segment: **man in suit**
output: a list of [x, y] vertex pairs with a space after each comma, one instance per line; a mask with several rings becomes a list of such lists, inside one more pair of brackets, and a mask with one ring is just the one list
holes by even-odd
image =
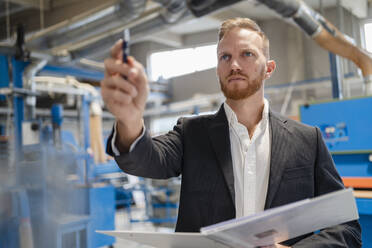
[[[235, 18], [223, 22], [220, 28], [217, 52], [218, 60], [217, 73], [222, 91], [226, 97], [226, 101], [216, 114], [189, 118], [181, 118], [172, 131], [162, 136], [151, 138], [144, 126], [142, 118], [148, 93], [148, 82], [142, 66], [131, 56], [127, 65], [121, 62], [121, 40], [112, 47], [111, 58], [105, 60], [105, 77], [102, 83], [102, 95], [107, 107], [116, 118], [113, 132], [108, 142], [107, 151], [114, 156], [121, 169], [127, 173], [143, 177], [162, 179], [182, 175], [181, 193], [176, 231], [189, 232], [198, 232], [201, 227], [233, 218], [247, 215], [303, 199], [320, 195], [343, 188], [343, 184], [336, 170], [331, 157], [322, 139], [319, 129], [296, 122], [274, 113], [270, 110], [268, 101], [264, 97], [264, 80], [270, 77], [276, 66], [274, 61], [269, 59], [269, 41], [256, 23], [247, 18]], [[325, 229], [316, 234], [309, 234], [289, 241], [284, 244], [296, 247], [361, 247], [360, 228], [358, 221], [354, 221]]]

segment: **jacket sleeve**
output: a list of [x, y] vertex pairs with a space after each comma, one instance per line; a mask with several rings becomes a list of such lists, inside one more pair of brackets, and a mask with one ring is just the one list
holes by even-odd
[[125, 172], [132, 175], [149, 178], [158, 179], [167, 179], [167, 178], [179, 176], [181, 172], [182, 159], [183, 155], [182, 128], [183, 126], [183, 120], [182, 118], [178, 120], [176, 127], [174, 126], [173, 130], [164, 135], [152, 138], [147, 130], [142, 138], [138, 142], [131, 152], [123, 153], [117, 156], [113, 153], [111, 145], [112, 133], [107, 142], [106, 150], [108, 154], [114, 157], [119, 167]]
[[[359, 222], [356, 220], [320, 230], [320, 232], [311, 235], [301, 240], [294, 244], [286, 243], [286, 244], [296, 248], [313, 248], [338, 247], [353, 248], [362, 246], [361, 235], [361, 228]], [[324, 194], [344, 188], [342, 181], [335, 167], [333, 160], [323, 139], [320, 130], [316, 127], [317, 143], [317, 155], [315, 165], [315, 192], [316, 196]]]

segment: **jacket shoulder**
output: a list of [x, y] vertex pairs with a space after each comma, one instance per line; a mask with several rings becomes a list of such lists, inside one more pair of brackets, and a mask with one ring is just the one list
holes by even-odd
[[181, 123], [186, 126], [193, 125], [191, 126], [197, 125], [213, 120], [214, 117], [215, 119], [216, 114], [203, 114], [201, 115], [197, 115], [193, 116], [183, 117], [179, 118], [178, 123]]
[[274, 112], [270, 112], [271, 116], [271, 121], [274, 121], [281, 122], [289, 132], [297, 137], [301, 138], [310, 142], [317, 142], [317, 129], [315, 126], [311, 126], [289, 118]]
[[270, 114], [273, 120], [281, 121], [290, 127], [299, 128], [297, 129], [304, 130], [314, 130], [315, 127], [290, 118], [284, 116], [278, 113], [271, 111], [270, 110]]

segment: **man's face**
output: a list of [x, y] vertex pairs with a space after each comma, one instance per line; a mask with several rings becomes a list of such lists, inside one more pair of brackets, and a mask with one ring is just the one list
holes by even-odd
[[218, 59], [217, 72], [219, 78], [221, 89], [227, 99], [238, 100], [246, 98], [254, 94], [262, 88], [264, 79], [270, 76], [271, 72], [267, 70], [267, 59], [263, 52], [263, 40], [257, 32], [251, 30], [240, 28], [232, 28], [220, 41], [217, 50]]

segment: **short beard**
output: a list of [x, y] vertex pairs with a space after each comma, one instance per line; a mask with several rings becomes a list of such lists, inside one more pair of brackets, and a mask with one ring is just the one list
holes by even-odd
[[232, 88], [232, 89], [228, 87], [228, 83], [227, 81], [224, 85], [219, 78], [220, 82], [220, 86], [222, 91], [227, 99], [238, 100], [246, 99], [254, 94], [263, 86], [264, 74], [264, 69], [266, 68], [263, 68], [260, 73], [258, 78], [252, 80], [248, 76], [241, 73], [237, 73], [235, 74], [244, 76], [246, 78], [247, 82], [246, 86], [242, 89], [237, 89], [236, 87]]

